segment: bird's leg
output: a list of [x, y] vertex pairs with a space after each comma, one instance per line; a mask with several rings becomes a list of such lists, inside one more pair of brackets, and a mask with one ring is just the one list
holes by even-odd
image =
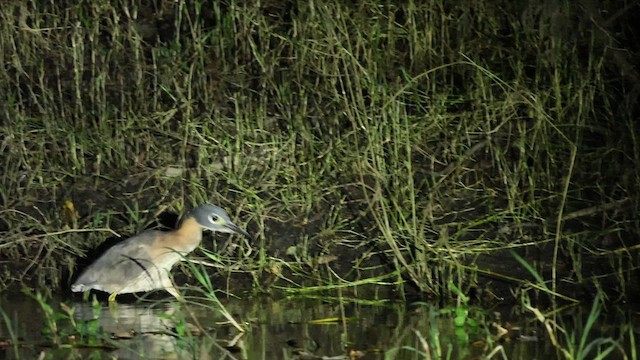
[[168, 292], [173, 296], [179, 301], [184, 301], [184, 299], [178, 291], [175, 286], [175, 284], [172, 279], [169, 272], [167, 271], [161, 279], [161, 284], [163, 289]]
[[173, 285], [169, 286], [166, 286], [165, 289], [168, 292], [178, 300], [178, 301], [183, 302], [184, 300], [184, 299], [180, 293], [178, 291]]
[[108, 299], [108, 306], [110, 313], [115, 318], [119, 318], [118, 304], [116, 300], [115, 301], [117, 294], [118, 296], [118, 292], [111, 293]]

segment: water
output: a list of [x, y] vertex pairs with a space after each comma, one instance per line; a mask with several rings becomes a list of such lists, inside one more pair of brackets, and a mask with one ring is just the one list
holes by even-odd
[[438, 345], [443, 358], [482, 358], [495, 349], [494, 359], [502, 359], [500, 348], [509, 359], [537, 359], [557, 354], [540, 327], [522, 316], [522, 325], [512, 321], [520, 330], [498, 340], [493, 323], [507, 327], [507, 315], [473, 308], [459, 308], [468, 312], [468, 318], [462, 326], [456, 326], [456, 308], [440, 308], [428, 303], [406, 305], [398, 303], [366, 302], [353, 299], [341, 301], [335, 299], [285, 298], [277, 300], [266, 297], [248, 299], [224, 298], [219, 299], [226, 310], [248, 329], [244, 334], [228, 323], [217, 306], [209, 302], [185, 305], [170, 299], [143, 300], [129, 304], [118, 304], [114, 307], [104, 303], [63, 299], [48, 299], [45, 306], [52, 305], [51, 315], [33, 298], [20, 294], [3, 294], [0, 307], [5, 316], [0, 331], [0, 358], [13, 359], [113, 359], [319, 359], [323, 357], [334, 359], [425, 359], [425, 343], [433, 353]]

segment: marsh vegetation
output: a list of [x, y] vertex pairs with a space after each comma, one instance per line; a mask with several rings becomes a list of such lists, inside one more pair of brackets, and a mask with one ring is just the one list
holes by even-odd
[[[284, 297], [319, 298], [344, 310], [345, 304], [428, 303], [434, 306], [409, 326], [414, 358], [454, 357], [469, 351], [444, 352], [437, 326], [445, 318], [483, 342], [476, 356], [502, 356], [505, 330], [514, 326], [495, 318], [491, 309], [506, 306], [519, 326], [537, 327], [537, 340], [544, 351], [565, 358], [617, 357], [637, 359], [632, 317], [638, 312], [626, 305], [638, 296], [640, 178], [638, 36], [633, 25], [639, 13], [638, 4], [620, 1], [470, 2], [343, 3], [322, 1], [207, 2], [114, 0], [106, 2], [4, 2], [0, 11], [0, 269], [4, 303], [23, 288], [56, 330], [56, 318], [69, 325], [63, 337], [49, 330], [46, 340], [57, 348], [69, 346], [68, 335], [89, 346], [85, 325], [75, 325], [68, 285], [104, 243], [152, 227], [173, 227], [178, 214], [201, 203], [217, 203], [258, 239], [250, 250], [227, 236], [207, 236], [194, 256], [207, 265], [183, 264], [173, 273], [193, 302], [224, 309], [225, 298]], [[5, 326], [0, 347], [20, 357], [19, 320], [2, 306]], [[561, 320], [565, 311], [583, 312], [571, 324]], [[471, 340], [451, 347], [468, 348]]]

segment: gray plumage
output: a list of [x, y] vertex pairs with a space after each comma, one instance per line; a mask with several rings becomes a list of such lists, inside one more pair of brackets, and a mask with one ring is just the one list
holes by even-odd
[[214, 231], [230, 233], [238, 233], [251, 238], [247, 232], [234, 224], [224, 210], [217, 206], [206, 204], [198, 207], [187, 213], [178, 229], [166, 232], [154, 230], [148, 230], [115, 245], [109, 249], [87, 268], [74, 283], [71, 288], [73, 292], [82, 292], [94, 289], [114, 294], [123, 293], [144, 292], [156, 289], [164, 289], [177, 298], [180, 297], [170, 278], [170, 270], [179, 261], [196, 248], [201, 242], [203, 229]]

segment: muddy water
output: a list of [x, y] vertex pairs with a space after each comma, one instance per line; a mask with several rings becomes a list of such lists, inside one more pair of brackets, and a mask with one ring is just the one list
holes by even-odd
[[479, 325], [468, 324], [456, 327], [452, 312], [427, 304], [374, 304], [345, 301], [314, 299], [288, 299], [274, 300], [267, 297], [244, 300], [229, 298], [219, 299], [227, 310], [249, 330], [242, 334], [227, 322], [212, 303], [184, 305], [169, 299], [143, 300], [111, 307], [104, 303], [63, 299], [48, 299], [54, 315], [47, 317], [41, 305], [26, 295], [4, 293], [0, 300], [0, 308], [4, 314], [0, 331], [0, 358], [104, 359], [320, 359], [324, 356], [338, 359], [424, 359], [422, 337], [433, 347], [437, 336], [443, 358], [481, 358], [500, 344], [509, 359], [533, 359], [556, 354], [543, 335], [539, 337], [540, 328], [523, 323], [518, 335], [490, 344], [492, 322], [506, 323], [506, 313], [500, 319], [495, 312], [471, 309], [470, 314]]

